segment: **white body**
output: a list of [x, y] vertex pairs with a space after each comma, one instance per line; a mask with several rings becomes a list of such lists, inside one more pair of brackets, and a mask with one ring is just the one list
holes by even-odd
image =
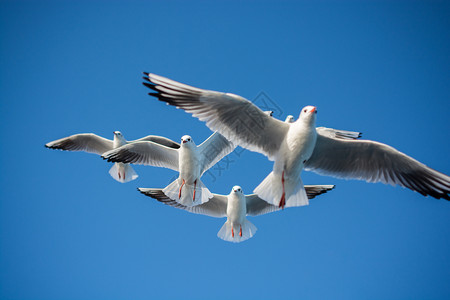
[[274, 163], [273, 170], [261, 183], [254, 191], [259, 196], [266, 201], [271, 204], [284, 206], [281, 202], [284, 193], [285, 200], [285, 207], [309, 205], [309, 201], [304, 188], [300, 175], [304, 167], [304, 163], [310, 158], [314, 150], [317, 138], [317, 133], [315, 127], [316, 111], [315, 107], [306, 107], [301, 113], [297, 121], [290, 123], [286, 123], [289, 127], [286, 135], [279, 146], [278, 150], [273, 157]]

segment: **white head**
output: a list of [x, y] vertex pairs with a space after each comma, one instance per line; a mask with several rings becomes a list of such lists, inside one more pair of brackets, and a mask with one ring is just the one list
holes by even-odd
[[298, 121], [302, 120], [302, 121], [311, 125], [315, 125], [317, 112], [317, 108], [314, 106], [307, 106], [303, 108], [299, 116], [299, 117]]
[[235, 185], [232, 189], [232, 193], [238, 193], [243, 194], [243, 191], [241, 187], [236, 185], [236, 187]]
[[273, 116], [274, 111], [264, 111], [265, 114], [271, 117]]
[[181, 146], [186, 146], [195, 145], [193, 139], [188, 135], [184, 135], [183, 137], [182, 135], [181, 142]]
[[288, 115], [285, 120], [285, 123], [293, 123], [294, 121], [294, 117], [292, 115]]
[[117, 147], [126, 143], [126, 141], [121, 132], [119, 131], [115, 131], [113, 132], [114, 136], [115, 147]]
[[113, 132], [114, 134], [114, 138], [117, 138], [123, 140], [121, 139], [125, 139], [124, 138], [121, 132], [119, 131], [115, 131]]

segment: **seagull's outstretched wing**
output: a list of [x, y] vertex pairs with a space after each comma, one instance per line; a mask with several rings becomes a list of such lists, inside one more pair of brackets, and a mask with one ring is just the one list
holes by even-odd
[[312, 155], [305, 165], [305, 170], [311, 170], [320, 174], [349, 179], [358, 179], [365, 180], [369, 182], [381, 182], [394, 185], [397, 184], [418, 192], [424, 196], [429, 195], [435, 198], [443, 198], [450, 201], [450, 177], [444, 174], [432, 169], [408, 156], [389, 146], [381, 143], [367, 140], [335, 139], [318, 133], [316, 145]]
[[317, 127], [316, 130], [318, 134], [332, 138], [343, 139], [357, 139], [361, 137], [362, 133], [358, 132], [349, 131], [332, 129], [332, 128], [321, 127]]
[[99, 136], [92, 133], [83, 133], [74, 135], [47, 143], [45, 147], [53, 149], [57, 149], [71, 151], [82, 151], [90, 153], [94, 153], [100, 155], [105, 152], [113, 149], [113, 141], [104, 138]]
[[141, 164], [159, 167], [163, 167], [178, 171], [179, 169], [179, 159], [178, 150], [152, 142], [137, 142], [128, 144], [102, 154], [102, 158], [112, 162], [119, 162], [126, 163]]
[[171, 148], [178, 149], [180, 148], [180, 144], [169, 139], [165, 137], [152, 135], [148, 135], [148, 136], [135, 140], [128, 142], [131, 143], [145, 141], [149, 141], [157, 143]]
[[264, 200], [260, 198], [255, 194], [251, 194], [249, 195], [245, 195], [246, 201], [247, 215], [254, 216], [262, 215], [265, 214], [276, 211], [281, 209], [280, 207], [270, 204]]
[[273, 160], [273, 155], [277, 152], [289, 129], [289, 125], [269, 116], [251, 102], [244, 98], [237, 95], [206, 90], [193, 87], [153, 74], [144, 73], [146, 82], [142, 84], [155, 91], [149, 94], [164, 102], [182, 109], [205, 122], [211, 130], [219, 132], [229, 140], [235, 144], [253, 151], [259, 152], [264, 154]]
[[[250, 195], [246, 195], [247, 210], [247, 214], [252, 216], [256, 216], [276, 211], [282, 209], [278, 206], [275, 206], [258, 197], [255, 193]], [[323, 194], [332, 189], [336, 186], [332, 185], [305, 185], [304, 188], [305, 188], [308, 199], [312, 199], [319, 195]]]
[[153, 198], [165, 204], [176, 208], [183, 209], [192, 213], [205, 215], [219, 218], [226, 217], [227, 203], [227, 196], [223, 195], [213, 194], [215, 196], [207, 202], [199, 205], [189, 207], [179, 203], [171, 199], [164, 194], [161, 189], [145, 188], [137, 188], [141, 193], [145, 195]]
[[228, 140], [223, 136], [217, 132], [215, 132], [207, 139], [203, 143], [198, 146], [199, 154], [200, 152], [202, 158], [201, 175], [213, 166], [223, 158], [234, 150], [236, 146]]

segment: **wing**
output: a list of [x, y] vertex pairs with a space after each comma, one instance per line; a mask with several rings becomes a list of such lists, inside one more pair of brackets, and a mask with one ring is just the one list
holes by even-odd
[[71, 151], [82, 151], [90, 153], [101, 154], [112, 149], [113, 149], [113, 141], [104, 138], [99, 136], [92, 133], [85, 133], [83, 134], [78, 134], [74, 135], [47, 143], [45, 147], [52, 149], [57, 149]]
[[202, 165], [201, 172], [202, 174], [213, 166], [223, 158], [234, 150], [236, 146], [228, 140], [223, 136], [217, 132], [215, 132], [206, 140], [201, 144], [198, 147], [199, 152], [202, 156]]
[[178, 150], [171, 148], [149, 141], [147, 142], [137, 142], [131, 143], [109, 151], [105, 153], [103, 153], [102, 158], [107, 160], [110, 162], [119, 162], [126, 163], [141, 164], [159, 167], [163, 167], [178, 171], [179, 169], [179, 165]]
[[346, 139], [357, 139], [361, 137], [362, 133], [358, 132], [349, 131], [332, 129], [332, 128], [321, 127], [317, 127], [316, 130], [318, 134], [329, 137], [329, 138]]
[[304, 188], [305, 188], [308, 199], [312, 199], [319, 195], [323, 194], [330, 190], [334, 189], [335, 185], [305, 185]]
[[269, 116], [252, 103], [246, 99], [237, 95], [199, 89], [153, 74], [143, 73], [146, 75], [144, 85], [157, 92], [150, 93], [148, 94], [155, 97], [159, 100], [182, 109], [205, 122], [211, 130], [219, 132], [229, 140], [234, 143], [249, 150], [259, 152], [264, 154], [273, 160], [273, 156], [278, 150], [289, 128], [289, 124], [287, 124]]
[[180, 148], [180, 144], [169, 139], [164, 137], [152, 135], [148, 135], [148, 136], [135, 140], [131, 141], [128, 142], [131, 143], [143, 141], [149, 141], [163, 145], [171, 148], [178, 149]]
[[388, 183], [393, 185], [397, 184], [418, 192], [424, 196], [429, 195], [435, 198], [443, 198], [450, 201], [450, 177], [430, 168], [423, 164], [387, 145], [373, 141], [361, 140], [334, 139], [323, 135], [319, 133], [314, 151], [312, 155], [305, 165], [305, 169], [314, 171], [320, 174], [333, 176], [341, 178], [365, 180], [369, 182], [379, 182]]
[[247, 215], [254, 216], [256, 216], [261, 215], [280, 210], [281, 208], [273, 205], [260, 198], [255, 194], [250, 194], [252, 195], [246, 195], [245, 197], [246, 199]]
[[215, 194], [208, 202], [195, 206], [188, 207], [181, 204], [167, 197], [162, 191], [162, 189], [142, 188], [137, 188], [141, 193], [145, 195], [153, 198], [160, 202], [165, 204], [176, 208], [183, 209], [192, 213], [205, 215], [219, 218], [226, 217], [227, 203], [227, 196]]
[[[258, 197], [255, 193], [250, 195], [246, 195], [247, 210], [247, 214], [252, 216], [256, 216], [276, 211], [281, 209], [280, 207], [272, 205]], [[334, 185], [305, 185], [304, 188], [305, 188], [308, 199], [312, 199], [319, 195], [327, 192], [335, 187]]]

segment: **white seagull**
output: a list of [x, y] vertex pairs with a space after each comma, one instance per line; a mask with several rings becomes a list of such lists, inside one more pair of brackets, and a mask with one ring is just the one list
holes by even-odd
[[[272, 205], [261, 199], [256, 194], [248, 195], [244, 195], [240, 186], [234, 186], [229, 195], [225, 195], [213, 194], [213, 197], [206, 203], [191, 207], [180, 204], [166, 196], [161, 189], [143, 188], [137, 188], [140, 192], [157, 200], [167, 205], [186, 210], [192, 213], [200, 214], [218, 218], [227, 217], [227, 220], [218, 233], [218, 237], [226, 241], [238, 243], [246, 240], [252, 237], [255, 233], [257, 229], [251, 222], [247, 220], [246, 216], [257, 216], [279, 210], [281, 209], [277, 206]], [[318, 195], [325, 193], [334, 188], [334, 185], [306, 185], [305, 187], [309, 200]]]
[[235, 146], [224, 137], [217, 132], [215, 132], [198, 147], [190, 136], [186, 135], [181, 138], [181, 147], [177, 149], [172, 148], [149, 141], [129, 144], [107, 152], [102, 155], [103, 158], [113, 162], [117, 162], [139, 164], [168, 168], [179, 172], [179, 177], [163, 190], [168, 197], [184, 205], [189, 206], [198, 205], [206, 202], [213, 196], [200, 179], [203, 174], [223, 158], [234, 150]]
[[424, 195], [450, 200], [450, 177], [431, 168], [387, 145], [370, 140], [355, 140], [360, 135], [356, 133], [324, 128], [315, 128], [317, 109], [312, 106], [304, 106], [296, 122], [286, 123], [269, 116], [248, 100], [238, 95], [195, 88], [154, 74], [146, 73], [144, 85], [156, 92], [148, 93], [164, 102], [182, 109], [205, 122], [210, 129], [217, 130], [233, 143], [250, 150], [262, 153], [275, 162], [273, 170], [254, 191], [263, 199], [275, 205], [297, 206], [309, 204], [300, 176], [302, 169], [311, 170], [320, 174], [349, 179], [355, 179], [401, 185]]
[[285, 120], [284, 122], [287, 123], [293, 123], [295, 120], [293, 116], [294, 115], [288, 115]]
[[[56, 149], [70, 151], [83, 151], [100, 155], [107, 151], [114, 149], [127, 144], [144, 141], [151, 141], [172, 148], [176, 149], [180, 147], [179, 144], [167, 138], [158, 136], [150, 135], [140, 139], [127, 142], [120, 131], [114, 131], [114, 139], [112, 140], [107, 139], [92, 133], [87, 133], [77, 134], [50, 142], [44, 146], [51, 149]], [[132, 167], [127, 164], [119, 163], [115, 163], [108, 173], [116, 180], [122, 183], [131, 181], [137, 178], [138, 176]]]

